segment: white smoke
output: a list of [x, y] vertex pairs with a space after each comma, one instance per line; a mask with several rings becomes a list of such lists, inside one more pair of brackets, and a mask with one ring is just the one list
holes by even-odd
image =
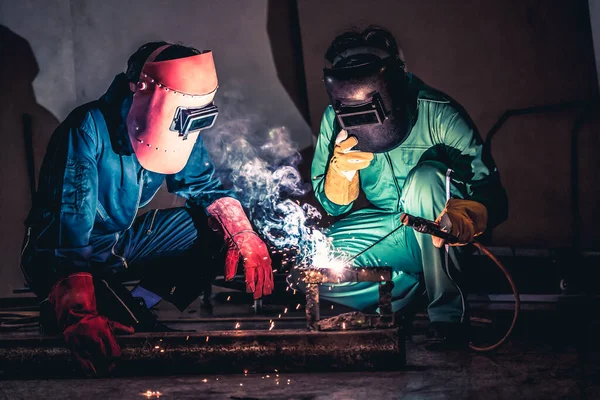
[[335, 253], [330, 239], [323, 234], [317, 225], [322, 216], [316, 208], [309, 204], [302, 204], [296, 199], [311, 191], [310, 184], [303, 181], [297, 166], [302, 160], [299, 152], [287, 129], [282, 127], [268, 129], [263, 135], [251, 133], [249, 127], [253, 121], [240, 119], [233, 121], [225, 121], [209, 135], [204, 135], [204, 141], [215, 165], [216, 173], [226, 186], [234, 190], [252, 222], [261, 236], [271, 248], [273, 253], [281, 253], [284, 257], [283, 264], [306, 265], [320, 264], [324, 267], [331, 263]]

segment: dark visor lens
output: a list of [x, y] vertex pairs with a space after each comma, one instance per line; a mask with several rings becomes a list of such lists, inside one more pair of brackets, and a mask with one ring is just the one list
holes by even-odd
[[218, 115], [218, 108], [213, 104], [205, 107], [192, 109], [178, 108], [175, 116], [170, 128], [170, 130], [179, 132], [181, 135], [185, 135], [187, 138], [187, 134], [212, 127]]
[[187, 130], [188, 132], [192, 132], [206, 128], [212, 126], [216, 118], [216, 113], [211, 115], [198, 117], [192, 117], [192, 119], [189, 123]]
[[376, 111], [368, 111], [370, 112], [352, 114], [346, 115], [340, 115], [341, 121], [344, 128], [348, 128], [355, 127], [363, 125], [368, 125], [375, 124], [379, 123], [378, 115], [377, 115]]

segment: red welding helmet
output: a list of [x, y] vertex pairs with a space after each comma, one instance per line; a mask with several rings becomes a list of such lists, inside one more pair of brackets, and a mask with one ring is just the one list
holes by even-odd
[[156, 57], [171, 45], [166, 45], [158, 48], [151, 54], [142, 69], [133, 98], [132, 106], [127, 117], [127, 129], [135, 153], [141, 165], [147, 170], [163, 174], [173, 174], [183, 170], [189, 158], [200, 131], [212, 127], [218, 114], [217, 109], [213, 102], [218, 86], [218, 82], [212, 52], [208, 51], [201, 54], [172, 60], [154, 61]]

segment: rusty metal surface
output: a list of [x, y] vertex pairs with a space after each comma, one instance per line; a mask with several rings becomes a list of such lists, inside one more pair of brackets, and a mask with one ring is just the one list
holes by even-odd
[[339, 269], [309, 267], [311, 268], [299, 268], [301, 278], [307, 283], [314, 283], [318, 284], [323, 283], [364, 282], [383, 282], [392, 280], [392, 267], [347, 267]]
[[306, 286], [306, 308], [305, 308], [307, 323], [307, 328], [312, 331], [318, 330], [318, 322], [320, 319], [319, 284], [308, 283]]
[[[290, 372], [307, 371], [334, 371], [397, 370], [405, 365], [404, 339], [399, 328], [374, 330], [325, 332], [311, 332], [304, 330], [265, 331], [261, 330], [233, 331], [209, 331], [192, 333], [137, 334], [118, 337], [122, 348], [122, 358], [115, 374], [122, 376], [200, 373], [238, 373], [244, 370], [252, 372], [266, 372], [274, 369]], [[0, 376], [4, 379], [29, 377], [63, 377], [76, 375], [70, 354], [59, 337], [38, 337], [24, 337], [4, 338], [0, 343]]]

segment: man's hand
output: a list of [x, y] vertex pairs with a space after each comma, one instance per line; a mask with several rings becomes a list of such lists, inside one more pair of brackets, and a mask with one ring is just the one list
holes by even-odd
[[[465, 245], [472, 241], [474, 237], [480, 235], [486, 230], [488, 215], [486, 207], [480, 203], [471, 200], [453, 199], [449, 199], [444, 209], [437, 218], [435, 222], [452, 235], [458, 238], [458, 242], [450, 245], [457, 246]], [[440, 248], [445, 244], [444, 239], [432, 236], [432, 240], [435, 247]]]
[[235, 276], [240, 258], [242, 258], [244, 267], [247, 293], [253, 293], [255, 299], [271, 294], [273, 289], [273, 276], [271, 259], [267, 247], [254, 231], [238, 200], [226, 197], [217, 200], [210, 205], [207, 210], [211, 217], [211, 222], [221, 231], [228, 246], [225, 262], [225, 280], [231, 280]]
[[343, 130], [337, 136], [333, 154], [329, 166], [325, 180], [324, 190], [327, 197], [333, 202], [340, 205], [348, 205], [358, 197], [359, 191], [359, 179], [356, 172], [369, 166], [374, 157], [373, 153], [364, 152], [356, 150], [351, 150], [359, 143], [355, 136], [348, 137], [347, 131]]
[[134, 328], [106, 319], [108, 318], [97, 314], [95, 296], [92, 275], [88, 273], [76, 273], [60, 280], [52, 289], [49, 296], [49, 301], [54, 307], [58, 324], [62, 331], [66, 343], [71, 350], [85, 373], [89, 376], [102, 375], [113, 370], [115, 366], [115, 360], [121, 355], [120, 348], [113, 334], [133, 334]]
[[373, 153], [352, 150], [358, 143], [358, 139], [353, 136], [348, 137], [348, 134], [346, 130], [341, 130], [336, 139], [336, 144], [334, 148], [334, 152], [330, 164], [330, 168], [337, 172], [341, 175], [346, 176], [349, 181], [353, 179], [357, 171], [368, 167], [373, 159], [374, 157]]

